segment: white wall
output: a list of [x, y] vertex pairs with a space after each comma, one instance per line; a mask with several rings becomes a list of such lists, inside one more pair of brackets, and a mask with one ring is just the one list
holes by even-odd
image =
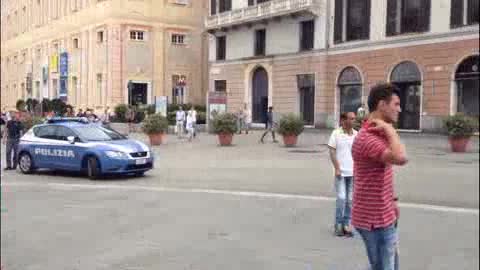
[[451, 4], [451, 0], [432, 0], [431, 21], [431, 26], [430, 28], [431, 32], [436, 33], [446, 32], [450, 30], [450, 16]]
[[239, 9], [243, 8], [248, 7], [248, 0], [232, 0], [232, 10]]
[[226, 59], [229, 60], [242, 58], [249, 57], [253, 55], [254, 38], [253, 29], [241, 28], [241, 31], [232, 31], [227, 33], [226, 42]]
[[295, 20], [283, 20], [278, 23], [271, 23], [267, 25], [266, 32], [266, 55], [287, 53], [296, 52], [299, 50], [299, 44], [300, 26], [299, 21]]

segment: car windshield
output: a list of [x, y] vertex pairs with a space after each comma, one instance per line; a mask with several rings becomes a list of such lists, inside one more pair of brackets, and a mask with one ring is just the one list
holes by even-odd
[[127, 138], [115, 131], [101, 127], [93, 126], [84, 126], [86, 127], [82, 127], [76, 128], [76, 130], [80, 136], [82, 138], [87, 141], [103, 141], [122, 140]]

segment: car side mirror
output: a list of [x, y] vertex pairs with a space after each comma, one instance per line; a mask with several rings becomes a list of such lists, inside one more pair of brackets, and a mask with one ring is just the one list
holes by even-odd
[[75, 137], [73, 136], [69, 136], [68, 135], [67, 140], [70, 144], [75, 144]]

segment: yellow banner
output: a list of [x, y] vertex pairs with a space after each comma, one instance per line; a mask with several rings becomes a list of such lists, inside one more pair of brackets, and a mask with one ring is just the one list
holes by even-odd
[[58, 72], [58, 56], [59, 55], [55, 54], [51, 56], [50, 60], [49, 69], [50, 67], [50, 72], [56, 72], [54, 73]]

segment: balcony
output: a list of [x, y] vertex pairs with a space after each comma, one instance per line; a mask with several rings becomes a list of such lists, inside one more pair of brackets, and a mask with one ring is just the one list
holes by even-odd
[[255, 21], [272, 19], [288, 15], [310, 14], [315, 15], [319, 15], [318, 13], [320, 9], [320, 0], [273, 0], [253, 6], [233, 10], [210, 16], [206, 18], [205, 26], [208, 31], [212, 31], [218, 29], [227, 28], [255, 22]]

